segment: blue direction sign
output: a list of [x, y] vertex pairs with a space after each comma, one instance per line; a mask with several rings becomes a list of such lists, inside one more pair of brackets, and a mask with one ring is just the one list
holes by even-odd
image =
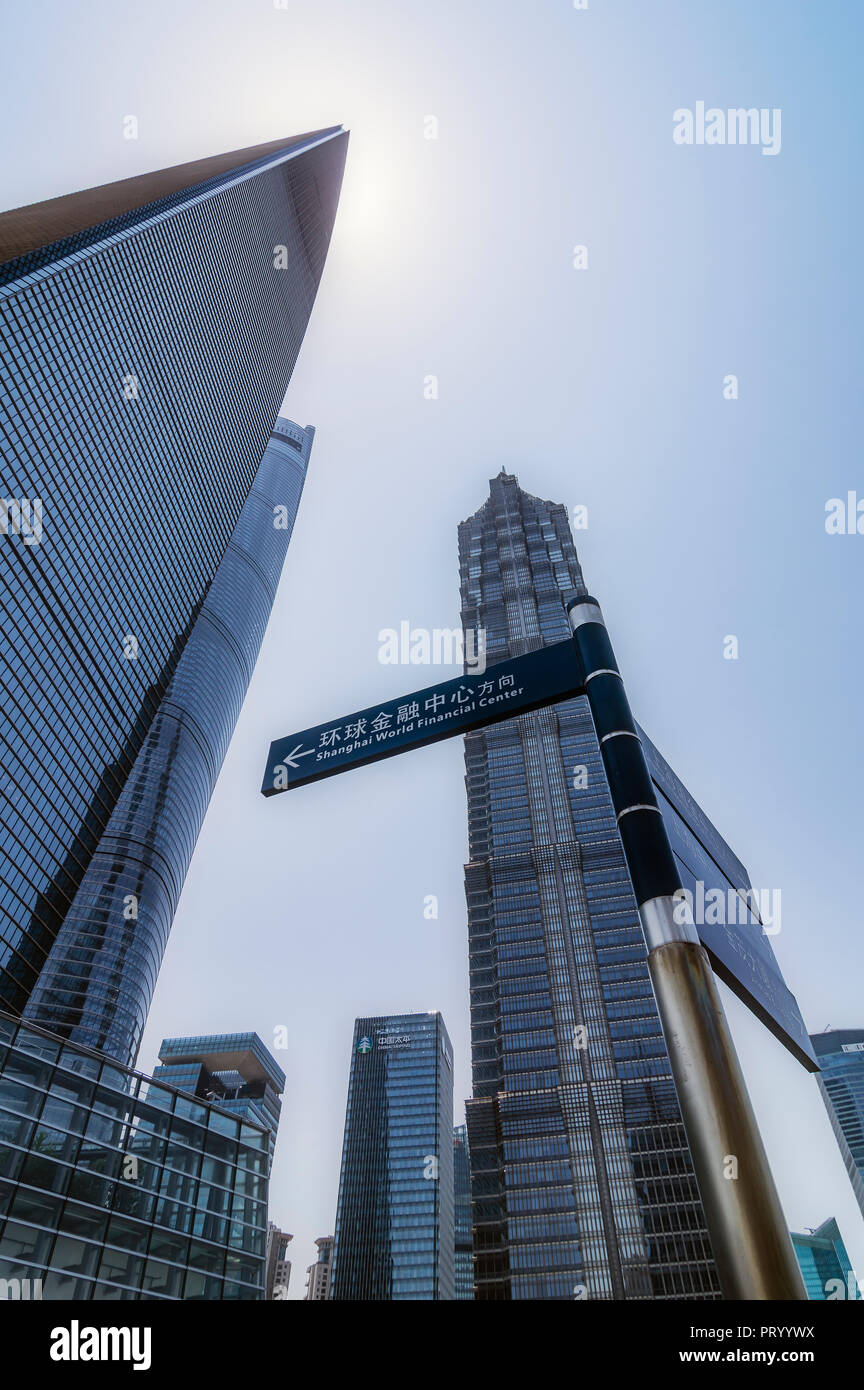
[[640, 737], [683, 886], [688, 894], [698, 935], [709, 956], [713, 970], [809, 1071], [820, 1069], [796, 1000], [786, 985], [768, 937], [780, 929], [779, 890], [753, 890], [746, 869], [641, 728]]
[[[267, 797], [453, 736], [457, 736], [583, 693], [574, 646], [570, 639], [489, 667], [482, 673], [466, 674], [290, 735], [272, 742], [261, 792]], [[770, 898], [754, 893], [747, 872], [641, 728], [640, 736], [684, 889], [690, 893], [696, 928], [716, 972], [807, 1069], [819, 1069], [796, 1000], [786, 986], [766, 934], [777, 927]]]
[[272, 742], [262, 789], [265, 797], [453, 736], [460, 735], [583, 693], [572, 640], [567, 640], [489, 667], [483, 673], [466, 674]]

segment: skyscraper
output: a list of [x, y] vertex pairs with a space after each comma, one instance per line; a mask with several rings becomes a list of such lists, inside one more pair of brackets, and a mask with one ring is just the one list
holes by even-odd
[[49, 1299], [259, 1299], [265, 1296], [268, 1175], [284, 1075], [254, 1035], [188, 1040], [153, 1081], [131, 1069], [185, 873], [261, 645], [302, 489], [314, 432], [276, 418], [317, 289], [334, 217], [347, 137], [336, 129], [197, 162], [0, 215], [0, 430], [5, 498], [0, 500], [0, 584], [4, 596], [0, 672], [4, 692], [0, 828], [0, 1279]]
[[221, 1109], [240, 1116], [266, 1128], [270, 1137], [270, 1153], [272, 1158], [278, 1130], [285, 1075], [256, 1033], [243, 1033], [164, 1039], [159, 1050], [159, 1066], [154, 1069], [153, 1078], [202, 1099], [216, 1103]]
[[275, 1223], [269, 1221], [267, 1240], [265, 1286], [267, 1300], [283, 1300], [287, 1298], [290, 1283], [291, 1267], [288, 1251], [293, 1235], [282, 1231]]
[[821, 1068], [817, 1079], [859, 1207], [864, 1215], [864, 1029], [837, 1029], [809, 1035]]
[[[481, 1299], [587, 1299], [717, 1298], [719, 1285], [647, 967], [644, 941], [590, 712], [582, 697], [466, 736], [470, 861], [464, 870], [468, 908], [472, 1028], [473, 1098], [466, 1105], [472, 1176], [476, 1298]], [[490, 664], [563, 640], [570, 634], [563, 601], [586, 592], [564, 507], [529, 496], [503, 470], [490, 484], [490, 498], [458, 529], [463, 628], [484, 628]]]
[[831, 1218], [817, 1228], [806, 1233], [791, 1232], [792, 1244], [801, 1269], [809, 1299], [821, 1301], [860, 1300], [861, 1296], [854, 1271], [835, 1219]]
[[330, 1299], [356, 1301], [447, 1300], [454, 1299], [453, 1118], [452, 1047], [440, 1013], [364, 1017], [356, 1020], [352, 1051], [337, 1213]]
[[188, 863], [260, 644], [291, 529], [312, 434], [283, 423], [266, 447], [295, 362], [327, 253], [348, 137], [337, 127], [161, 171], [0, 215], [0, 427], [3, 479], [0, 585], [4, 593], [0, 677], [5, 693], [0, 799], [0, 1007], [126, 1064], [133, 1060]]
[[454, 1220], [455, 1242], [455, 1299], [460, 1300], [473, 1300], [473, 1257], [470, 1168], [467, 1129], [465, 1125], [454, 1126], [453, 1135], [454, 1161]]
[[334, 1237], [329, 1237], [317, 1238], [315, 1243], [318, 1251], [317, 1259], [315, 1263], [307, 1267], [307, 1275], [305, 1301], [329, 1301]]

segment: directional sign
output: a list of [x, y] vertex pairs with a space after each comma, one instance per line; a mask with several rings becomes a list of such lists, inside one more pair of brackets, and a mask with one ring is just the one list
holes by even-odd
[[[569, 639], [489, 667], [482, 673], [469, 673], [272, 742], [262, 789], [266, 797], [441, 740], [475, 730], [583, 693], [573, 643]], [[785, 984], [764, 929], [773, 930], [752, 891], [747, 872], [644, 732], [639, 732], [683, 886], [694, 897], [696, 928], [716, 972], [807, 1069], [819, 1069], [797, 1003]], [[716, 908], [722, 896], [724, 910]]]
[[696, 928], [715, 972], [808, 1070], [818, 1070], [818, 1064], [795, 997], [787, 987], [766, 933], [773, 933], [780, 927], [777, 890], [753, 891], [747, 871], [642, 729], [638, 730], [683, 886], [691, 894]]
[[460, 735], [582, 693], [573, 643], [570, 639], [489, 667], [482, 673], [469, 673], [272, 742], [261, 792], [268, 796], [453, 736]]

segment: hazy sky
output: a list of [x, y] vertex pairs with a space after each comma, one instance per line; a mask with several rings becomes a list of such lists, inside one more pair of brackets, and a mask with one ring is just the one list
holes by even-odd
[[[3, 114], [2, 207], [10, 207], [209, 154], [340, 122], [352, 131], [343, 194], [327, 268], [284, 413], [318, 429], [308, 480], [265, 647], [193, 861], [161, 974], [139, 1064], [147, 1070], [164, 1035], [287, 1028], [291, 1047], [275, 1054], [288, 1075], [270, 1214], [295, 1235], [293, 1296], [300, 1296], [315, 1237], [333, 1230], [353, 1018], [358, 1014], [441, 1008], [455, 1049], [457, 1121], [470, 1088], [466, 930], [461, 867], [468, 851], [460, 739], [266, 801], [258, 793], [269, 740], [457, 673], [380, 665], [378, 631], [391, 626], [454, 627], [459, 617], [456, 523], [479, 507], [502, 464], [532, 493], [588, 510], [589, 528], [575, 536], [589, 587], [601, 598], [636, 716], [746, 864], [756, 886], [782, 890], [782, 930], [772, 943], [810, 1029], [864, 1025], [860, 907], [861, 595], [864, 537], [826, 535], [825, 502], [864, 485], [860, 462], [860, 54], [864, 7], [835, 1], [588, 0], [534, 0], [286, 0], [151, 0], [138, 7], [102, 0], [44, 9], [34, 43], [32, 7], [6, 2]], [[801, 1230], [835, 1215], [859, 1273], [864, 1274], [864, 1228], [813, 1078], [724, 990], [732, 1024], [790, 1225]], [[674, 144], [673, 111], [697, 104], [782, 110], [782, 149]], [[438, 921], [423, 919], [425, 895], [439, 896]], [[588, 269], [573, 269], [573, 246], [588, 246]], [[739, 399], [724, 400], [723, 380], [738, 375]], [[426, 375], [438, 376], [438, 400], [423, 399]], [[727, 635], [739, 638], [738, 660], [722, 658]], [[139, 117], [139, 139], [123, 139], [128, 114]]]

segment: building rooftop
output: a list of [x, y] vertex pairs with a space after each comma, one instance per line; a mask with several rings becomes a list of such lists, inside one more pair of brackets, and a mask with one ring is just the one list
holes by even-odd
[[195, 160], [28, 205], [0, 213], [0, 265], [75, 235], [95, 226], [136, 211], [185, 190], [192, 190], [218, 176], [239, 170], [261, 159], [283, 152], [324, 135], [335, 133], [341, 127], [332, 127]]
[[809, 1035], [815, 1052], [817, 1056], [841, 1052], [845, 1046], [864, 1042], [864, 1028], [850, 1029], [828, 1029], [823, 1032]]
[[212, 1073], [237, 1072], [246, 1084], [255, 1081], [270, 1082], [281, 1095], [287, 1078], [257, 1034], [250, 1032], [224, 1035], [206, 1035], [164, 1039], [160, 1047], [159, 1060], [164, 1064], [201, 1063]]

